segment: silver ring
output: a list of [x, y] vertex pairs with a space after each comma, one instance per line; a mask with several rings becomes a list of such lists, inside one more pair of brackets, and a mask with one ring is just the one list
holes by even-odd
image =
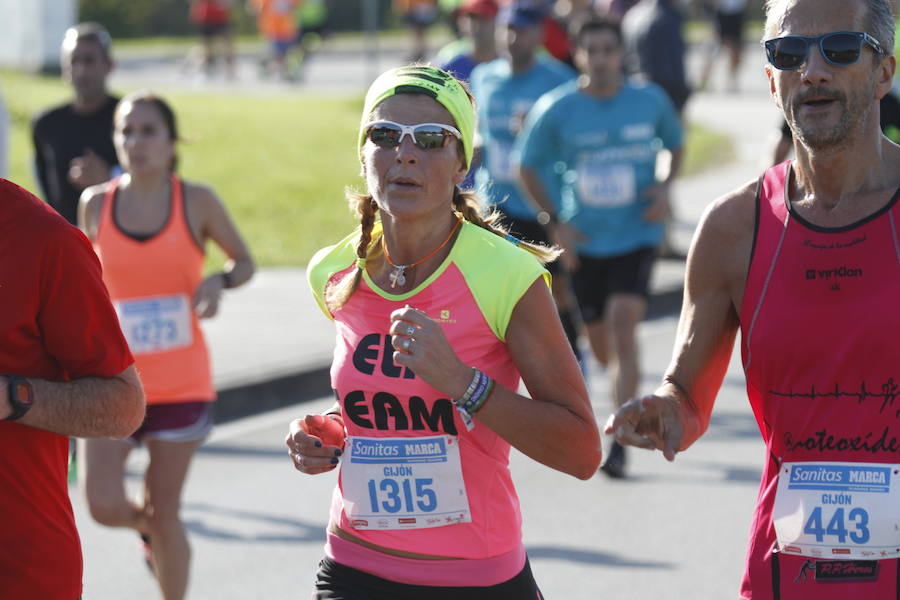
[[400, 342], [400, 349], [408, 353], [410, 352], [410, 348], [412, 340], [411, 338], [403, 338]]
[[407, 333], [406, 335], [411, 338], [416, 331], [417, 328], [413, 325], [409, 324], [411, 325], [408, 325]]

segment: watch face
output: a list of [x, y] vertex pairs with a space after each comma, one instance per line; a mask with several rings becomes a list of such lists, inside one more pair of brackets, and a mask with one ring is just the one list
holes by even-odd
[[26, 405], [30, 406], [33, 402], [32, 391], [31, 385], [25, 380], [17, 380], [14, 385], [15, 389], [15, 394], [10, 398], [15, 398], [15, 403], [19, 405]]

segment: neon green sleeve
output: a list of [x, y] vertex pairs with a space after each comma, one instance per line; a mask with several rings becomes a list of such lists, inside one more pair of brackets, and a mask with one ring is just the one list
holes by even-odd
[[491, 329], [500, 340], [505, 342], [506, 331], [513, 311], [521, 298], [540, 276], [549, 287], [551, 283], [551, 276], [534, 256], [503, 238], [480, 227], [467, 223], [457, 242], [455, 262], [463, 275], [477, 304]]
[[327, 306], [325, 299], [326, 286], [331, 278], [337, 273], [346, 269], [352, 265], [356, 258], [356, 245], [360, 235], [359, 228], [336, 244], [319, 250], [309, 262], [306, 273], [309, 286], [318, 305], [328, 319], [333, 320], [333, 316]]

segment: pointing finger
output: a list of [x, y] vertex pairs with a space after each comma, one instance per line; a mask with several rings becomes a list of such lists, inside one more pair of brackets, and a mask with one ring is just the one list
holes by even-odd
[[625, 424], [628, 424], [636, 428], [640, 421], [640, 417], [644, 410], [643, 403], [638, 399], [631, 399], [623, 405], [613, 414], [608, 418], [604, 431], [607, 434], [613, 434]]

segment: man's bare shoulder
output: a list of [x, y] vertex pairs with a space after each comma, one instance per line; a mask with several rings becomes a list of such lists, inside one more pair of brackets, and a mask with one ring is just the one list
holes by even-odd
[[707, 208], [698, 226], [689, 255], [688, 266], [688, 283], [695, 282], [725, 288], [735, 301], [740, 297], [752, 250], [756, 216], [756, 203], [757, 181], [752, 181], [713, 201]]
[[752, 237], [755, 226], [756, 214], [756, 199], [758, 182], [754, 180], [722, 196], [711, 203], [707, 208], [700, 222], [699, 229], [701, 234], [735, 240]]

